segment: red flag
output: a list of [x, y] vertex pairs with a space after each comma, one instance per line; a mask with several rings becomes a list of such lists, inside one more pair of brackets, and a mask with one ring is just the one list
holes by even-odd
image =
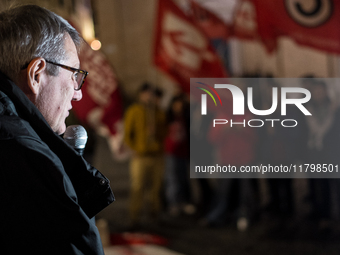
[[109, 62], [101, 52], [92, 50], [88, 44], [84, 43], [79, 56], [81, 65], [81, 68], [87, 70], [89, 74], [82, 89], [83, 99], [73, 105], [74, 112], [80, 121], [88, 124], [101, 134], [104, 135], [110, 139], [109, 141], [112, 149], [116, 157], [120, 149], [119, 144], [122, 144], [122, 122], [123, 108], [118, 86], [116, 76]]
[[94, 116], [94, 111], [96, 116], [96, 121], [98, 121], [102, 124], [106, 125], [112, 134], [116, 133], [114, 125], [115, 122], [122, 118], [122, 103], [119, 94], [115, 73], [109, 63], [101, 52], [92, 50], [88, 44], [84, 44], [80, 56], [81, 67], [89, 72], [82, 91], [83, 95], [83, 99], [73, 106], [77, 117], [82, 121], [92, 123]]
[[276, 45], [276, 41], [279, 36], [288, 36], [299, 44], [311, 47], [332, 53], [340, 54], [340, 31], [339, 27], [340, 21], [340, 2], [332, 0], [279, 0], [275, 1], [269, 0], [253, 0], [256, 7], [259, 33], [263, 41], [269, 50], [273, 49]]
[[251, 0], [241, 0], [235, 10], [232, 28], [232, 35], [241, 39], [250, 39], [250, 40], [259, 38], [257, 27], [257, 23], [255, 6]]
[[171, 0], [158, 0], [158, 16], [156, 30], [156, 34], [154, 50], [154, 61], [155, 65], [175, 79], [182, 87], [184, 91], [189, 92], [190, 86], [190, 78], [209, 77], [226, 77], [226, 73], [218, 57], [209, 42], [209, 40], [204, 33], [194, 21], [191, 17], [187, 17]]
[[191, 7], [193, 18], [194, 19], [196, 23], [205, 33], [208, 37], [209, 39], [213, 39], [220, 38], [226, 39], [229, 37], [230, 33], [230, 27], [226, 24], [218, 17], [214, 14], [194, 1], [191, 1]]

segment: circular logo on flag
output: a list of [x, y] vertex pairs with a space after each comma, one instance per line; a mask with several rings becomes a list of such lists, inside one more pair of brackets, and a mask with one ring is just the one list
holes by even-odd
[[299, 24], [306, 27], [315, 27], [319, 26], [323, 24], [331, 17], [332, 13], [333, 5], [332, 0], [285, 0], [285, 6], [287, 11], [292, 19]]

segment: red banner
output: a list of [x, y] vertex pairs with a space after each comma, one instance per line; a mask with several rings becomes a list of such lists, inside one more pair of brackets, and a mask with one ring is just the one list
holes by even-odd
[[122, 118], [122, 104], [117, 84], [115, 73], [109, 63], [101, 52], [92, 50], [88, 44], [84, 44], [81, 50], [80, 58], [81, 68], [87, 70], [89, 74], [82, 89], [83, 99], [76, 104], [75, 103], [73, 108], [77, 117], [82, 121], [93, 125], [96, 123], [107, 127], [111, 134], [116, 134], [115, 123]]
[[218, 17], [210, 11], [198, 4], [194, 1], [190, 1], [191, 5], [192, 16], [198, 26], [205, 32], [206, 36], [210, 39], [226, 39], [229, 37], [230, 33], [230, 27], [226, 24]]
[[175, 79], [181, 86], [185, 92], [189, 92], [190, 88], [190, 78], [209, 77], [226, 77], [226, 73], [218, 57], [210, 44], [209, 40], [205, 34], [192, 18], [185, 15], [182, 10], [177, 7], [171, 0], [158, 0], [158, 15], [156, 29], [156, 34], [154, 50], [154, 61], [155, 65]]
[[84, 44], [79, 55], [81, 67], [89, 72], [82, 90], [83, 99], [73, 105], [73, 109], [78, 119], [84, 123], [88, 124], [100, 134], [107, 137], [109, 144], [114, 156], [118, 159], [123, 159], [128, 155], [123, 145], [123, 130], [122, 123], [123, 107], [115, 73], [108, 61], [101, 52], [92, 50], [88, 44]]
[[332, 0], [253, 0], [256, 7], [257, 14], [258, 28], [259, 33], [263, 41], [269, 50], [273, 50], [276, 46], [276, 41], [279, 36], [287, 36], [291, 38], [299, 44], [311, 47], [332, 53], [340, 54], [340, 31], [339, 27], [340, 21], [340, 2]]
[[247, 39], [251, 40], [255, 39], [259, 39], [258, 30], [255, 7], [252, 1], [253, 0], [241, 0], [235, 9], [232, 27], [232, 36], [234, 36], [241, 39]]

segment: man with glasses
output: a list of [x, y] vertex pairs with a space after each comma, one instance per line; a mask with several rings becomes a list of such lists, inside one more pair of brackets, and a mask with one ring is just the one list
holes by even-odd
[[0, 213], [0, 254], [104, 254], [98, 231], [92, 218], [114, 200], [108, 179], [83, 159], [79, 154], [66, 144], [60, 136], [66, 129], [65, 120], [71, 110], [73, 101], [79, 101], [82, 97], [81, 88], [87, 75], [86, 71], [79, 69], [78, 53], [82, 40], [77, 32], [61, 17], [43, 8], [32, 5], [28, 5], [10, 9], [0, 13], [0, 199], [1, 206]]

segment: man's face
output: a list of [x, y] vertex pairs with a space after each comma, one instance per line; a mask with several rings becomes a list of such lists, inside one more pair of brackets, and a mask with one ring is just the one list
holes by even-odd
[[[56, 76], [46, 75], [37, 99], [37, 106], [38, 108], [55, 133], [60, 134], [65, 133], [66, 127], [65, 120], [68, 115], [72, 107], [71, 101], [80, 101], [82, 97], [81, 91], [74, 90], [75, 86], [75, 82], [72, 78], [73, 72], [70, 71], [63, 68], [59, 68], [59, 74]], [[66, 58], [59, 63], [75, 68], [79, 68], [79, 60], [76, 48], [70, 36], [67, 35], [64, 46], [66, 54]]]

